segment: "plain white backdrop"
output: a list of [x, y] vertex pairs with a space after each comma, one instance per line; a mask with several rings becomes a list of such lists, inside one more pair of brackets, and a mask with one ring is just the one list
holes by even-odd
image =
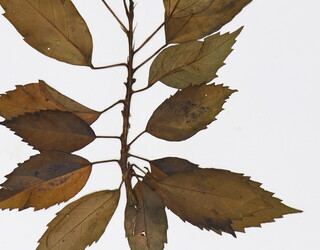
[[[275, 0], [265, 1], [253, 0], [234, 20], [222, 28], [221, 33], [235, 30], [244, 25], [244, 29], [238, 38], [231, 55], [227, 58], [225, 66], [219, 70], [215, 83], [223, 83], [239, 90], [225, 103], [225, 109], [209, 127], [192, 138], [182, 142], [167, 142], [145, 134], [133, 145], [132, 152], [150, 159], [172, 156], [184, 158], [201, 166], [228, 169], [234, 172], [243, 173], [262, 183], [264, 188], [273, 192], [288, 205], [303, 210], [301, 214], [288, 215], [274, 223], [263, 224], [262, 228], [249, 228], [246, 234], [238, 233], [238, 239], [226, 234], [220, 236], [212, 232], [204, 231], [185, 223], [168, 211], [169, 230], [167, 250], [227, 250], [231, 249], [260, 250], [318, 250], [320, 245], [318, 224], [320, 205], [319, 181], [320, 117], [319, 78], [320, 50], [319, 27], [319, 1]], [[69, 65], [44, 56], [25, 43], [20, 35], [5, 18], [0, 17], [0, 93], [14, 89], [14, 85], [35, 82], [40, 78], [62, 93], [93, 109], [102, 110], [124, 96], [125, 68], [95, 71], [88, 68]], [[101, 66], [126, 61], [127, 47], [125, 36], [119, 26], [99, 0], [91, 1], [73, 0], [87, 22], [94, 40], [94, 66]], [[34, 212], [32, 208], [22, 211], [0, 211], [0, 250], [31, 250], [36, 248], [38, 240], [46, 229], [46, 225], [65, 204]], [[146, 92], [134, 95], [130, 139], [143, 130], [154, 109], [177, 90], [165, 86], [159, 82]], [[6, 177], [17, 165], [37, 153], [5, 127], [0, 126], [0, 183], [4, 182]], [[136, 8], [136, 45], [140, 44], [163, 20], [163, 5], [161, 0], [138, 0]], [[124, 199], [120, 200], [119, 206], [104, 234], [97, 244], [93, 244], [90, 249], [98, 250], [102, 249], [125, 250], [129, 249], [124, 233], [123, 224]], [[117, 164], [96, 165], [86, 186], [71, 202], [86, 194], [99, 190], [116, 188], [122, 178]], [[120, 144], [115, 140], [98, 139], [87, 147], [75, 153], [94, 161], [117, 157]], [[93, 126], [97, 135], [119, 135], [121, 119], [119, 106], [101, 117]], [[136, 57], [136, 65], [164, 43], [164, 34], [162, 30]], [[146, 86], [150, 63], [136, 73], [136, 89]], [[108, 0], [123, 21], [123, 9], [120, 0]], [[147, 165], [144, 161], [134, 161], [143, 167]]]

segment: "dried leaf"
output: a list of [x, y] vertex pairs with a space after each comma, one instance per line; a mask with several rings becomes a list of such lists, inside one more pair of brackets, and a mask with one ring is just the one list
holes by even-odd
[[160, 159], [154, 160], [150, 162], [152, 176], [158, 180], [160, 180], [166, 177], [170, 176], [174, 174], [192, 170], [198, 169], [198, 165], [192, 163], [184, 159], [173, 157], [167, 157]]
[[41, 151], [52, 150], [67, 152], [72, 152], [80, 149], [90, 143], [96, 138], [94, 132], [87, 123], [72, 113], [55, 110], [47, 110], [33, 113], [29, 113], [14, 118], [10, 120], [6, 120], [0, 123], [12, 130], [25, 141], [36, 149]]
[[25, 114], [26, 113], [31, 113], [42, 110], [56, 110], [67, 111], [71, 112], [79, 117], [85, 121], [90, 125], [100, 116], [100, 113], [88, 108], [65, 96], [60, 93], [41, 80], [39, 80], [39, 83], [32, 83], [21, 86], [22, 85], [17, 85], [15, 90], [9, 91], [5, 94], [0, 95], [0, 115], [6, 119], [11, 119], [16, 116]]
[[224, 25], [229, 22], [248, 4], [253, 0], [164, 0], [165, 12], [165, 31], [167, 43], [183, 43], [196, 40], [211, 34], [219, 30]]
[[118, 204], [120, 194], [119, 190], [107, 190], [103, 191], [92, 193], [77, 200], [68, 205], [59, 212], [58, 212], [56, 217], [48, 224], [48, 229], [40, 239], [37, 250], [45, 250], [49, 249], [54, 250], [64, 249], [73, 250], [82, 250], [93, 243], [98, 241], [104, 232], [116, 209]]
[[167, 240], [166, 233], [168, 228], [165, 208], [161, 199], [154, 191], [143, 182], [139, 182], [135, 187], [133, 191], [137, 201], [136, 205], [127, 204], [125, 214], [125, 224], [126, 234], [131, 250], [162, 250]]
[[163, 83], [171, 87], [178, 88], [184, 88], [209, 82], [216, 77], [217, 77], [216, 72], [224, 65], [224, 61], [232, 51], [231, 47], [233, 46], [236, 41], [235, 39], [243, 29], [241, 28], [232, 33], [227, 33], [220, 35], [219, 33], [206, 38], [203, 42], [199, 41], [195, 41], [183, 44], [172, 46], [163, 50], [155, 59], [150, 67], [149, 78], [149, 86], [160, 80]]
[[91, 65], [92, 49], [92, 38], [88, 28], [85, 22], [71, 1], [72, 0], [41, 0], [40, 2], [36, 0], [0, 0], [0, 4], [5, 11], [4, 15], [14, 26], [28, 44], [40, 52], [55, 59], [72, 64], [87, 66]]
[[221, 85], [212, 85], [191, 86], [176, 92], [173, 96], [165, 100], [154, 112], [148, 122], [146, 130], [149, 133], [161, 139], [164, 139], [170, 141], [181, 141], [189, 138], [201, 130], [206, 129], [208, 124], [215, 120], [217, 115], [222, 111], [222, 106], [227, 98], [235, 91]]
[[12, 209], [17, 208], [20, 210], [32, 207], [36, 210], [49, 207], [58, 203], [64, 202], [70, 199], [80, 191], [86, 183], [91, 173], [91, 164], [85, 159], [81, 157], [67, 153], [52, 151], [48, 151], [31, 157], [31, 158], [18, 166], [11, 174], [7, 175], [7, 181], [0, 185], [3, 187], [0, 191], [0, 209]]
[[174, 174], [168, 177], [155, 182], [149, 178], [148, 180], [162, 199], [167, 207], [180, 217], [183, 221], [187, 221], [196, 226], [202, 229], [212, 230], [218, 233], [225, 232], [229, 233], [235, 236], [235, 231], [243, 231], [244, 227], [256, 226], [264, 222], [269, 222], [271, 218], [278, 218], [280, 214], [296, 213], [301, 211], [282, 205], [279, 199], [271, 197], [271, 193], [260, 188], [259, 185], [240, 174], [233, 173], [229, 171], [217, 169], [197, 169]]

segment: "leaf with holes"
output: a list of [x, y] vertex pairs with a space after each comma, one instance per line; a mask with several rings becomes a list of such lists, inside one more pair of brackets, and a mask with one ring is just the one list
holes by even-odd
[[33, 113], [29, 113], [14, 118], [10, 120], [6, 120], [0, 124], [2, 124], [14, 131], [18, 135], [23, 138], [23, 140], [36, 149], [41, 151], [50, 150], [54, 150], [66, 152], [72, 152], [82, 148], [93, 141], [96, 137], [93, 131], [87, 123], [72, 113], [61, 111], [46, 110]]
[[232, 51], [232, 47], [236, 41], [235, 39], [243, 29], [241, 28], [232, 33], [227, 33], [222, 35], [218, 34], [213, 35], [205, 39], [203, 42], [199, 41], [195, 41], [184, 44], [177, 45], [166, 48], [157, 56], [150, 67], [149, 78], [149, 85], [152, 85], [160, 80], [160, 81], [168, 86], [176, 88], [184, 88], [191, 86], [207, 83], [216, 77], [217, 77], [216, 72], [224, 65], [224, 61]]
[[43, 54], [61, 61], [76, 65], [90, 66], [93, 48], [91, 35], [85, 22], [71, 1], [72, 0], [43, 0], [39, 1], [33, 0], [0, 0], [0, 5], [5, 11], [4, 15], [14, 26], [28, 44]]
[[31, 113], [42, 110], [55, 110], [68, 111], [76, 115], [85, 121], [90, 125], [100, 116], [100, 113], [91, 109], [90, 109], [63, 95], [40, 79], [38, 83], [32, 83], [21, 86], [22, 85], [17, 85], [15, 90], [9, 91], [5, 94], [0, 95], [0, 115], [6, 119], [11, 119], [19, 115], [22, 115], [26, 113]]
[[21, 164], [10, 174], [6, 176], [7, 180], [0, 186], [4, 187], [0, 191], [0, 209], [12, 209], [17, 208], [20, 210], [32, 207], [36, 210], [49, 207], [58, 203], [64, 202], [70, 199], [80, 191], [86, 183], [91, 173], [91, 163], [81, 157], [67, 153], [52, 151], [48, 151], [31, 157], [30, 159]]
[[227, 98], [235, 91], [221, 85], [210, 85], [192, 86], [178, 91], [171, 97], [163, 102], [154, 112], [148, 122], [146, 129], [147, 132], [161, 139], [164, 139], [170, 141], [179, 141], [187, 139], [191, 137], [198, 132], [206, 128], [208, 124], [215, 120], [217, 115], [222, 111], [222, 106]]
[[167, 240], [166, 234], [168, 226], [165, 208], [161, 199], [152, 189], [142, 182], [138, 182], [133, 190], [135, 196], [137, 200], [135, 205], [127, 204], [125, 214], [125, 224], [126, 234], [131, 250], [162, 250]]
[[229, 22], [248, 4], [253, 0], [164, 0], [165, 14], [165, 31], [167, 43], [183, 43], [200, 39], [217, 31], [224, 25]]
[[56, 249], [62, 249], [75, 250], [84, 249], [100, 239], [113, 215], [118, 205], [120, 194], [120, 190], [105, 190], [98, 192], [92, 193], [77, 200], [68, 205], [59, 212], [58, 212], [56, 217], [48, 224], [48, 228], [39, 241], [39, 245], [37, 250]]

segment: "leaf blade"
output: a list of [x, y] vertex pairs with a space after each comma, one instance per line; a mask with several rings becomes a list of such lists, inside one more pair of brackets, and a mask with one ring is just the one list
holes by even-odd
[[249, 4], [252, 0], [205, 0], [201, 1], [189, 0], [164, 0], [165, 12], [165, 31], [167, 43], [183, 43], [196, 40], [211, 34], [219, 30], [224, 25], [232, 20], [245, 6]]
[[58, 212], [56, 217], [48, 224], [48, 229], [39, 240], [39, 245], [36, 250], [49, 249], [66, 249], [75, 250], [84, 249], [100, 239], [113, 215], [118, 205], [120, 194], [120, 190], [106, 190], [89, 194], [75, 201], [68, 205], [59, 212]]
[[5, 11], [4, 15], [14, 26], [28, 44], [43, 54], [58, 60], [75, 65], [90, 66], [92, 54], [92, 39], [88, 28], [85, 22], [71, 1], [72, 0], [42, 0], [40, 5], [39, 1], [31, 0], [0, 0], [0, 4]]
[[175, 88], [185, 88], [189, 86], [193, 86], [208, 83], [216, 77], [216, 72], [224, 65], [224, 61], [232, 51], [232, 47], [236, 41], [236, 38], [243, 28], [241, 28], [232, 33], [226, 33], [221, 35], [218, 33], [206, 38], [203, 42], [199, 41], [195, 41], [183, 44], [171, 46], [163, 50], [155, 59], [150, 66], [149, 75], [149, 80], [148, 84], [152, 85], [158, 81], [160, 81], [168, 86]]
[[138, 182], [133, 190], [135, 196], [137, 200], [135, 206], [133, 205], [127, 204], [125, 214], [125, 222], [126, 234], [131, 250], [162, 250], [167, 241], [166, 232], [168, 227], [165, 208], [161, 199], [154, 191], [143, 182]]
[[193, 136], [193, 135], [206, 128], [208, 124], [215, 120], [215, 116], [219, 114], [222, 110], [222, 106], [227, 98], [235, 91], [221, 85], [210, 85], [191, 86], [176, 92], [173, 96], [165, 100], [154, 112], [148, 122], [146, 129], [147, 132], [158, 138], [170, 141], [179, 141], [187, 139]]
[[87, 123], [73, 114], [69, 112], [54, 110], [46, 110], [33, 113], [28, 113], [0, 123], [4, 125], [12, 130], [31, 146], [41, 151], [55, 151], [72, 152], [82, 148], [93, 141], [96, 137], [93, 131]]
[[11, 119], [19, 115], [22, 115], [28, 113], [33, 113], [42, 110], [54, 110], [67, 111], [71, 112], [87, 122], [89, 125], [99, 118], [100, 113], [94, 110], [90, 109], [75, 101], [62, 94], [41, 80], [37, 83], [32, 83], [21, 86], [22, 85], [17, 85], [15, 90], [9, 91], [5, 94], [0, 95], [0, 115], [6, 119]]
[[48, 151], [31, 157], [31, 158], [18, 166], [11, 174], [7, 175], [7, 180], [0, 186], [4, 187], [0, 191], [0, 209], [12, 209], [17, 208], [21, 210], [31, 207], [33, 207], [37, 210], [49, 207], [58, 203], [64, 202], [70, 199], [80, 191], [86, 183], [90, 175], [92, 166], [90, 162], [79, 156], [66, 153], [53, 151]]

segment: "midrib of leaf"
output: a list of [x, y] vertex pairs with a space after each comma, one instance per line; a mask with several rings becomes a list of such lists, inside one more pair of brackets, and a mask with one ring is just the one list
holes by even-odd
[[[66, 17], [65, 20], [67, 27], [68, 36], [67, 36], [61, 31], [60, 30], [55, 24], [56, 23], [52, 23], [46, 16], [42, 14], [41, 10], [36, 8], [33, 4], [28, 1], [30, 0], [24, 0], [34, 9], [35, 9], [38, 14], [42, 17], [55, 28], [58, 32], [59, 33], [71, 44], [72, 44], [73, 47], [77, 49], [84, 58], [85, 59], [86, 59], [85, 55], [82, 52], [78, 47], [77, 45], [72, 42], [69, 38], [69, 25]], [[54, 10], [53, 12], [53, 7], [51, 8], [52, 10], [53, 16], [54, 18], [52, 19], [55, 19]], [[52, 0], [50, 0], [51, 4], [52, 7]], [[64, 10], [65, 13], [65, 8], [63, 8]]]
[[[109, 199], [104, 202], [96, 209], [90, 213], [70, 230], [65, 234], [55, 243], [51, 246], [56, 246], [61, 240], [62, 239], [72, 232], [74, 228], [75, 229], [76, 228], [91, 216], [95, 213], [104, 205], [111, 199], [113, 198], [112, 195]], [[79, 206], [82, 204], [80, 203], [73, 208], [73, 209], [69, 211], [69, 214], [73, 211]], [[59, 222], [63, 220], [66, 216], [67, 215], [63, 216]], [[59, 223], [58, 222], [54, 228], [53, 226], [53, 228], [50, 232], [57, 226], [58, 226]], [[48, 236], [47, 239], [46, 243], [48, 246]], [[104, 195], [106, 194], [101, 194]]]

